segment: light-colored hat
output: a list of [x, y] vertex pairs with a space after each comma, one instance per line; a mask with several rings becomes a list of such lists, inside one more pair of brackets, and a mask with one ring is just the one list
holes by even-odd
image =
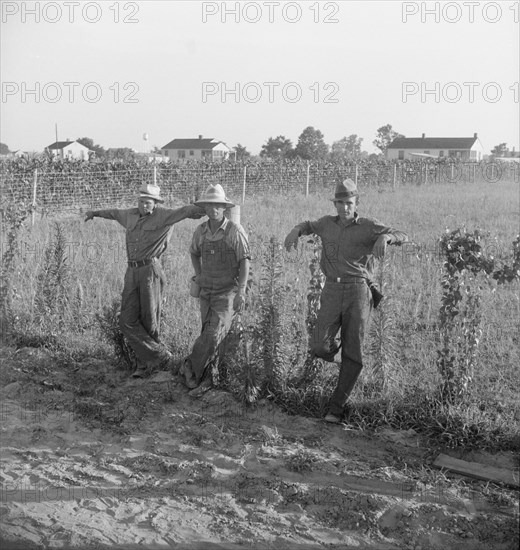
[[150, 198], [159, 202], [164, 202], [164, 199], [160, 197], [160, 187], [156, 185], [150, 184], [143, 184], [139, 190], [139, 197]]
[[351, 197], [359, 195], [357, 187], [354, 181], [348, 178], [343, 181], [338, 183], [336, 187], [334, 199], [330, 199], [333, 201], [346, 199]]
[[197, 206], [202, 206], [205, 204], [224, 204], [228, 207], [234, 207], [235, 205], [226, 197], [225, 192], [223, 188], [220, 184], [212, 185], [210, 184], [206, 190], [203, 196], [198, 200], [193, 203]]

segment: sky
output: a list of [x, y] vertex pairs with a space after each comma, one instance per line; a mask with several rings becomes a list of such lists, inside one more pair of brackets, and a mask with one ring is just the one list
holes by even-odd
[[269, 137], [284, 136], [296, 144], [303, 129], [310, 125], [321, 131], [327, 144], [355, 133], [363, 139], [362, 149], [371, 153], [378, 128], [387, 124], [408, 137], [470, 137], [477, 133], [486, 153], [502, 141], [519, 151], [519, 2], [463, 2], [325, 1], [207, 2], [174, 0], [27, 2], [1, 1], [0, 76], [3, 89], [0, 106], [0, 140], [12, 150], [41, 151], [56, 140], [56, 125], [59, 140], [89, 137], [104, 147], [129, 147], [141, 152], [163, 146], [175, 138], [195, 138], [200, 135], [225, 142], [231, 148], [239, 143], [256, 155]]

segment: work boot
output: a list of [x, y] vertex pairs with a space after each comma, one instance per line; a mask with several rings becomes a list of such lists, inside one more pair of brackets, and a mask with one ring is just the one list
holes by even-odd
[[324, 419], [325, 421], [326, 422], [334, 424], [340, 424], [342, 423], [342, 419], [339, 417], [331, 413], [328, 413], [325, 417]]
[[181, 369], [183, 364], [183, 360], [176, 360], [172, 358], [168, 364], [168, 369], [171, 373], [171, 374], [175, 376], [175, 375], [180, 374]]
[[208, 379], [203, 380], [200, 385], [189, 391], [188, 394], [191, 397], [195, 398], [199, 398], [213, 387], [212, 383], [211, 378], [206, 378]]
[[145, 366], [139, 365], [136, 370], [131, 374], [132, 378], [137, 378], [135, 379], [141, 378], [145, 378], [147, 375], [147, 370]]
[[191, 366], [191, 362], [189, 358], [186, 358], [182, 364], [179, 370], [179, 375], [183, 377], [185, 385], [190, 389], [194, 389], [197, 388], [198, 384], [197, 382]]

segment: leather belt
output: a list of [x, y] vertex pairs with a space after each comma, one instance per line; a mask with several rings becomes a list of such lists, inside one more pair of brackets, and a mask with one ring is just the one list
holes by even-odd
[[344, 283], [365, 284], [367, 280], [363, 277], [350, 276], [348, 277], [340, 277], [336, 278], [328, 277], [326, 279], [327, 282], [336, 283]]
[[134, 268], [142, 267], [148, 265], [152, 264], [154, 262], [155, 258], [151, 258], [153, 259], [148, 259], [137, 261], [128, 261], [128, 266]]

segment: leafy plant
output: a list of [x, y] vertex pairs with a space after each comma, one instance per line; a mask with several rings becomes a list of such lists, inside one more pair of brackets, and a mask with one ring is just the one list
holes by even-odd
[[27, 218], [32, 211], [32, 206], [27, 206], [24, 202], [12, 201], [4, 201], [1, 207], [0, 212], [1, 219], [0, 222], [2, 233], [6, 235], [5, 251], [2, 255], [2, 263], [0, 269], [0, 326], [1, 336], [4, 337], [9, 332], [13, 332], [15, 319], [12, 310], [13, 276], [20, 232]]
[[35, 298], [36, 321], [44, 332], [62, 331], [66, 328], [70, 328], [67, 322], [71, 304], [71, 273], [67, 253], [67, 244], [63, 228], [59, 223], [54, 223], [55, 239], [50, 241], [45, 249], [42, 263], [37, 278], [37, 288]]
[[261, 297], [259, 303], [259, 320], [253, 338], [263, 359], [262, 385], [264, 391], [273, 392], [285, 387], [286, 378], [283, 368], [287, 361], [284, 338], [285, 333], [282, 321], [282, 310], [284, 302], [284, 293], [281, 280], [283, 274], [281, 260], [281, 244], [272, 236], [263, 257], [263, 266], [260, 287]]
[[299, 448], [295, 454], [289, 456], [286, 461], [286, 465], [288, 469], [297, 472], [308, 472], [312, 471], [317, 460], [316, 456], [315, 456], [304, 448]]
[[[311, 274], [307, 295], [307, 309], [306, 324], [309, 342], [311, 341], [315, 326], [320, 305], [321, 293], [325, 283], [325, 277], [320, 266], [320, 259], [322, 247], [321, 240], [318, 236], [312, 236], [308, 241], [312, 246], [312, 257], [309, 265], [309, 269]], [[299, 383], [302, 387], [314, 382], [318, 372], [322, 364], [321, 360], [313, 356], [309, 349]]]
[[124, 368], [130, 369], [134, 369], [137, 363], [136, 357], [134, 352], [127, 342], [119, 327], [120, 303], [120, 298], [114, 298], [111, 304], [106, 305], [101, 312], [96, 314], [96, 319], [102, 336], [112, 345], [116, 357]]
[[464, 228], [445, 233], [440, 240], [440, 248], [445, 257], [442, 284], [443, 292], [439, 316], [440, 336], [437, 363], [441, 379], [440, 395], [443, 402], [456, 402], [462, 400], [469, 392], [478, 358], [478, 350], [481, 334], [481, 314], [480, 309], [482, 288], [477, 278], [482, 271], [486, 276], [490, 275], [500, 284], [520, 278], [520, 236], [513, 243], [514, 254], [512, 267], [506, 266], [497, 269], [494, 257], [486, 257], [482, 251], [482, 240], [485, 235], [478, 228], [469, 234]]
[[400, 370], [399, 347], [399, 340], [396, 332], [397, 320], [394, 299], [388, 292], [389, 282], [385, 280], [384, 273], [388, 273], [391, 259], [388, 255], [379, 263], [378, 280], [379, 289], [385, 297], [373, 314], [373, 318], [370, 326], [368, 338], [369, 345], [367, 350], [372, 360], [372, 374], [374, 385], [378, 392], [388, 390], [391, 381], [396, 379], [395, 373]]

